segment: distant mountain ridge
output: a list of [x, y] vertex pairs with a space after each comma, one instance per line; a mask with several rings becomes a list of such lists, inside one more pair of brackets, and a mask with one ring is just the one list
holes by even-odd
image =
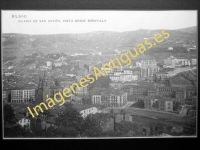
[[[161, 33], [162, 29], [156, 30], [142, 29], [132, 31], [119, 32], [107, 31], [98, 31], [86, 33], [74, 34], [58, 34], [40, 35], [18, 34], [13, 33], [3, 34], [3, 50], [4, 54], [11, 54], [19, 56], [23, 55], [27, 53], [31, 53], [39, 51], [48, 52], [52, 52], [57, 51], [71, 53], [78, 52], [76, 53], [82, 52], [82, 53], [94, 51], [99, 51], [107, 53], [107, 52], [116, 50], [127, 50], [135, 46], [140, 43], [144, 42], [144, 38], [153, 38], [154, 33]], [[197, 26], [182, 29], [174, 30], [167, 30], [170, 34], [170, 38], [163, 42], [158, 45], [168, 47], [173, 46], [174, 42], [178, 42], [187, 43], [192, 40], [197, 43]]]
[[193, 27], [184, 28], [176, 30], [177, 31], [185, 32], [190, 33], [197, 33], [197, 26], [193, 26]]

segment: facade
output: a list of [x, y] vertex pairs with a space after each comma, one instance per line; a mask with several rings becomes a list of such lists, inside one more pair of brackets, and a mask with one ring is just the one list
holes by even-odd
[[31, 102], [35, 101], [36, 93], [36, 89], [18, 89], [14, 90], [11, 90], [11, 103], [22, 103]]
[[127, 102], [127, 93], [102, 93], [101, 102], [101, 104], [106, 106], [109, 107], [120, 107], [124, 106]]
[[197, 65], [197, 60], [198, 59], [195, 58], [191, 59], [191, 65]]
[[92, 103], [95, 104], [99, 104], [103, 105], [107, 107], [120, 107], [124, 106], [127, 102], [127, 98], [129, 96], [127, 96], [128, 94], [120, 90], [112, 89], [99, 89], [99, 90], [92, 93], [91, 92]]
[[[155, 103], [159, 103], [157, 102], [161, 99], [160, 98], [159, 96], [149, 96], [145, 98], [144, 101], [144, 105], [145, 109], [152, 109], [153, 107], [154, 102]], [[155, 107], [154, 109], [156, 109]]]
[[158, 72], [154, 74], [157, 76], [156, 77], [158, 78], [156, 79], [164, 80], [164, 79], [169, 77], [169, 74], [165, 72]]
[[173, 68], [180, 66], [188, 66], [186, 65], [190, 66], [191, 65], [191, 61], [189, 59], [181, 58], [176, 58], [172, 56], [171, 56], [168, 58], [164, 59], [164, 64], [167, 66], [169, 66]]
[[48, 67], [51, 67], [52, 66], [52, 62], [50, 61], [48, 61], [46, 62]]
[[133, 89], [131, 85], [127, 85], [125, 86], [124, 86], [120, 89], [123, 91], [126, 93], [127, 93], [127, 99], [129, 102], [131, 95], [133, 95]]
[[[162, 97], [160, 96], [149, 96], [144, 99], [144, 103], [145, 109], [156, 109], [162, 111], [173, 111], [173, 101], [176, 99]], [[155, 104], [157, 105], [154, 105]]]
[[5, 104], [8, 100], [7, 96], [7, 92], [5, 91], [3, 91], [3, 97], [2, 95], [3, 99], [3, 101]]
[[141, 61], [136, 61], [136, 67], [142, 68], [141, 69], [141, 71], [140, 76], [143, 77], [150, 77], [154, 75], [155, 73], [159, 72], [159, 68], [160, 69], [157, 65], [157, 64], [156, 60], [152, 59], [153, 60], [147, 59], [145, 59]]
[[157, 102], [159, 102], [159, 110], [164, 111], [173, 111], [173, 100], [167, 99], [161, 99]]
[[135, 85], [137, 86], [133, 86], [132, 89], [133, 96], [134, 95], [143, 95], [147, 96], [148, 94], [148, 88], [147, 87], [139, 86]]
[[78, 105], [80, 106], [77, 105], [75, 106], [74, 106], [80, 113], [84, 119], [86, 117], [90, 114], [94, 114], [98, 113], [98, 108], [91, 105]]
[[101, 95], [92, 95], [92, 103], [95, 104], [101, 104]]
[[110, 84], [109, 82], [110, 87], [114, 88], [115, 89], [121, 89], [123, 85], [123, 83], [121, 82], [111, 82]]

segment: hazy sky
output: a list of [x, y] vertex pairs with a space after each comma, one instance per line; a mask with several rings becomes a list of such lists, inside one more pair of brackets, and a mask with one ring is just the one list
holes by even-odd
[[[1, 14], [2, 14], [2, 33], [15, 33], [38, 34], [44, 34], [67, 33], [82, 33], [94, 31], [120, 31], [118, 32], [127, 31], [131, 31], [139, 29], [177, 29], [194, 26], [197, 26], [197, 11], [104, 11], [106, 10], [100, 11], [91, 11], [87, 10], [83, 11], [13, 11], [3, 10]], [[107, 22], [81, 22], [83, 23], [77, 22], [63, 22], [63, 20], [89, 20], [87, 19], [102, 20]], [[26, 15], [26, 18], [12, 18], [12, 15]], [[48, 20], [56, 20], [56, 19], [62, 22], [48, 22]], [[19, 20], [23, 21], [24, 20], [31, 20], [31, 22], [18, 22]], [[46, 20], [46, 22], [41, 22], [38, 20]], [[37, 20], [37, 22], [33, 22], [33, 20]]]

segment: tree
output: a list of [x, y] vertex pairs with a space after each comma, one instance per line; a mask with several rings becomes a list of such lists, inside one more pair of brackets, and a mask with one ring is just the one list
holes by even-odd
[[[83, 119], [80, 113], [74, 108], [73, 108], [72, 104], [68, 103], [64, 104], [65, 108], [63, 112], [55, 119], [56, 123], [61, 127], [62, 131], [70, 132], [73, 131], [77, 132], [73, 135], [77, 135], [81, 132], [82, 122], [83, 124]], [[66, 130], [66, 128], [71, 129], [67, 131]]]
[[11, 127], [5, 127], [4, 130], [4, 137], [33, 137], [33, 134], [28, 130], [26, 130], [19, 125], [15, 125]]
[[12, 124], [10, 125], [16, 124], [16, 121], [14, 111], [12, 106], [8, 104], [4, 105], [4, 110], [3, 108], [4, 112], [4, 123], [5, 125]]
[[175, 111], [179, 111], [181, 108], [181, 103], [178, 101], [173, 101], [173, 110]]
[[101, 129], [100, 123], [99, 121], [94, 119], [92, 116], [93, 115], [88, 115], [84, 120], [83, 124], [82, 125], [82, 133], [83, 131], [82, 135], [88, 137], [97, 137], [101, 136], [102, 132], [102, 127]]
[[46, 131], [42, 129], [41, 124], [41, 120], [37, 119], [35, 119], [31, 118], [31, 126], [30, 127], [32, 128], [30, 128], [35, 137], [43, 137], [45, 132]]
[[160, 135], [160, 134], [164, 133], [164, 126], [158, 122], [155, 128], [155, 131], [156, 135]]
[[131, 106], [131, 107], [144, 108], [144, 101], [142, 100], [138, 100], [137, 102], [132, 105]]

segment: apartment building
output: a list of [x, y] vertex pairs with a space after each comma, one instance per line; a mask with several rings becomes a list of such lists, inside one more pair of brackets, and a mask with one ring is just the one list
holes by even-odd
[[157, 64], [156, 60], [152, 59], [143, 59], [145, 60], [137, 61], [136, 62], [136, 67], [142, 68], [141, 69], [141, 71], [140, 76], [143, 77], [150, 77], [154, 75], [155, 73], [159, 72], [160, 69], [157, 65]]
[[122, 91], [115, 89], [98, 89], [97, 91], [93, 91], [91, 94], [92, 102], [94, 104], [99, 104], [109, 107], [120, 107], [124, 106], [127, 102], [127, 93], [126, 93], [123, 91]]
[[36, 89], [14, 89], [16, 90], [11, 90], [11, 103], [22, 103], [31, 102], [35, 101], [36, 93]]
[[145, 109], [154, 109], [162, 111], [173, 111], [173, 101], [175, 101], [175, 99], [171, 98], [167, 98], [160, 96], [147, 96], [149, 97], [145, 97], [144, 102]]
[[159, 110], [164, 111], [173, 111], [173, 100], [171, 99], [162, 98], [158, 101], [159, 105]]

